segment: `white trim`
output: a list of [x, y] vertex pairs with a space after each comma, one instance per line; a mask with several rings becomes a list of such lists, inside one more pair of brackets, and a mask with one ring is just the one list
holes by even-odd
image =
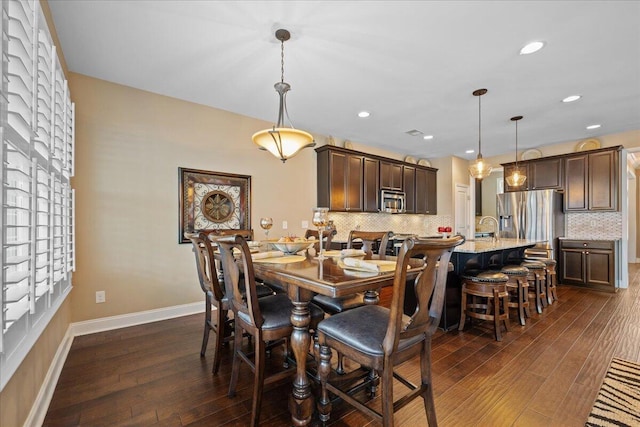
[[71, 323], [62, 341], [59, 346], [38, 394], [33, 404], [24, 427], [41, 426], [44, 420], [60, 375], [75, 336], [79, 336], [104, 331], [132, 326], [170, 319], [204, 312], [204, 303], [193, 303], [140, 312], [108, 317], [87, 321]]
[[65, 362], [72, 345], [73, 337], [71, 334], [71, 328], [69, 327], [64, 337], [57, 350], [53, 360], [49, 368], [42, 385], [26, 420], [23, 426], [42, 426], [50, 403]]
[[199, 313], [204, 311], [204, 304], [200, 302], [151, 310], [120, 315], [73, 323], [70, 326], [74, 337], [99, 332], [122, 328], [174, 318]]

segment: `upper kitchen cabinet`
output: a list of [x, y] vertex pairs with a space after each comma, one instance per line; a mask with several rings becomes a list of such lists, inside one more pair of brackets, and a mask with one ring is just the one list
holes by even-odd
[[330, 149], [323, 150], [321, 146], [317, 151], [317, 197], [319, 206], [327, 206], [332, 211], [363, 212], [364, 173], [364, 156]]
[[569, 156], [565, 159], [565, 211], [615, 211], [619, 209], [619, 182], [620, 178], [619, 161], [621, 146], [612, 148], [592, 151]]
[[418, 167], [415, 171], [415, 213], [433, 215], [437, 214], [437, 170], [433, 169], [426, 169]]
[[[506, 180], [504, 182], [504, 187], [506, 192], [515, 191], [537, 190], [548, 189], [563, 189], [564, 180], [564, 156], [555, 156], [522, 162], [518, 162], [518, 167], [523, 174], [528, 178], [523, 185], [519, 187], [513, 187], [509, 186]], [[508, 177], [515, 168], [515, 163], [504, 164], [504, 176]]]
[[400, 191], [403, 191], [403, 165], [400, 163], [384, 160], [380, 160], [380, 189]]
[[406, 213], [415, 213], [416, 209], [416, 168], [412, 166], [406, 166], [406, 165], [402, 167], [403, 183], [403, 190], [405, 194], [405, 207]]
[[364, 198], [363, 201], [363, 207], [365, 212], [378, 212], [380, 207], [379, 199], [380, 197], [380, 189], [379, 184], [380, 180], [379, 175], [379, 160], [371, 158], [363, 157], [363, 186], [364, 184], [363, 193]]

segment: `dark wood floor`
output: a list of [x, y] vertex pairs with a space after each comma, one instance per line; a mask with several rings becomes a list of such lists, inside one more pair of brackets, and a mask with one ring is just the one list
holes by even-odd
[[[612, 356], [640, 363], [640, 267], [630, 264], [630, 288], [611, 294], [564, 286], [559, 287], [560, 300], [541, 315], [534, 314], [525, 328], [512, 323], [512, 331], [505, 334], [502, 342], [495, 342], [489, 330], [478, 326], [463, 332], [438, 333], [433, 342], [433, 366], [437, 413], [440, 426], [583, 426]], [[196, 315], [151, 324], [94, 334], [75, 338], [53, 397], [44, 426], [187, 426], [242, 426], [249, 422], [252, 377], [246, 366], [242, 369], [237, 396], [230, 400], [226, 395], [230, 370], [229, 352], [225, 351], [219, 375], [211, 376], [211, 355], [201, 359], [199, 353], [202, 330], [202, 315]], [[264, 395], [261, 420], [264, 426], [290, 425], [287, 405], [290, 383], [273, 385]], [[376, 425], [371, 420], [342, 403], [337, 403], [332, 414], [331, 426], [353, 426]], [[408, 426], [427, 425], [423, 407], [419, 399], [396, 415], [396, 425]], [[408, 361], [400, 371], [416, 378], [419, 371], [417, 363]], [[271, 358], [274, 364], [281, 359], [276, 351]]]

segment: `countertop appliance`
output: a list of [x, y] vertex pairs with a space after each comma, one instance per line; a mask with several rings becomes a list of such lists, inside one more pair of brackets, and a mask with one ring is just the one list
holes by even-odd
[[562, 209], [563, 203], [562, 194], [554, 190], [537, 190], [533, 191], [510, 192], [497, 195], [497, 214], [500, 226], [500, 238], [515, 238], [545, 241], [528, 250], [528, 255], [552, 258], [557, 260], [558, 248], [558, 237], [564, 236], [565, 228], [565, 218]]
[[404, 192], [396, 191], [385, 190], [381, 190], [380, 205], [380, 212], [389, 213], [404, 213], [406, 209], [405, 202], [406, 196]]

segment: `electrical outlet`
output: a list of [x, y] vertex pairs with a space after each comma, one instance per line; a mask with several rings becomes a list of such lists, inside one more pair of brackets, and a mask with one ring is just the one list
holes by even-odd
[[288, 228], [288, 223], [287, 221], [283, 221], [282, 224], [282, 229], [285, 230]]
[[106, 299], [105, 291], [97, 291], [96, 294], [96, 303], [105, 303]]
[[301, 228], [304, 229], [308, 229], [309, 227], [309, 222], [305, 220], [303, 220], [301, 224]]

